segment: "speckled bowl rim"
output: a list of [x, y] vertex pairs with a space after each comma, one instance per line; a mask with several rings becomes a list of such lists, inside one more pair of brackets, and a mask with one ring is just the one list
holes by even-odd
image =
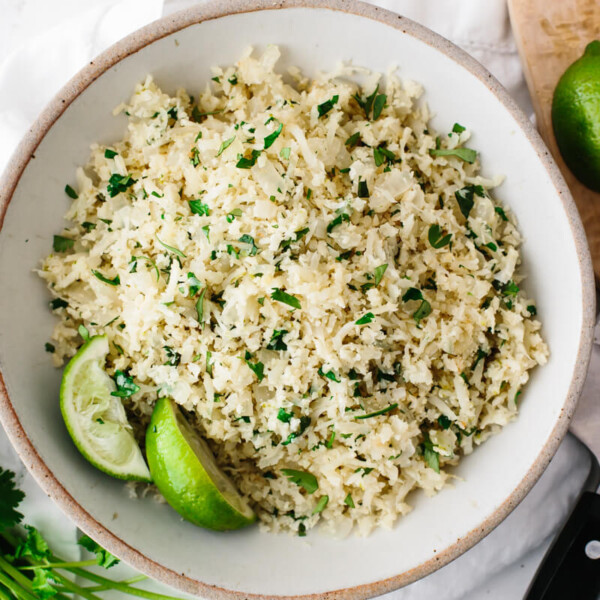
[[0, 232], [8, 206], [24, 170], [44, 136], [71, 103], [96, 79], [119, 61], [159, 39], [197, 23], [239, 13], [300, 7], [341, 11], [378, 21], [401, 31], [440, 51], [480, 79], [502, 103], [525, 134], [546, 170], [562, 201], [574, 240], [582, 274], [582, 328], [576, 363], [568, 393], [555, 426], [532, 466], [521, 481], [492, 515], [445, 550], [413, 569], [376, 582], [316, 594], [279, 596], [243, 593], [204, 583], [174, 571], [147, 557], [100, 524], [74, 499], [54, 476], [27, 436], [10, 401], [4, 381], [0, 373], [0, 419], [23, 462], [46, 493], [83, 530], [112, 552], [143, 573], [186, 592], [212, 598], [231, 599], [301, 598], [323, 600], [331, 598], [354, 600], [368, 598], [395, 590], [427, 575], [458, 557], [492, 531], [522, 500], [546, 468], [566, 433], [585, 379], [591, 350], [595, 310], [594, 278], [589, 250], [579, 214], [562, 175], [535, 129], [503, 87], [484, 67], [462, 50], [425, 27], [392, 12], [355, 0], [219, 0], [187, 9], [156, 21], [128, 36], [105, 51], [70, 80], [44, 110], [20, 143], [0, 181]]

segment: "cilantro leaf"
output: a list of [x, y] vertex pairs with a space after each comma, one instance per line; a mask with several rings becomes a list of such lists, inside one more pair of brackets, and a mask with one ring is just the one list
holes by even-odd
[[16, 525], [21, 522], [23, 515], [19, 512], [16, 509], [25, 496], [23, 492], [15, 487], [14, 479], [15, 475], [12, 471], [5, 470], [0, 467], [0, 532]]
[[134, 179], [129, 175], [122, 175], [115, 173], [110, 176], [109, 181], [107, 187], [107, 191], [111, 197], [115, 197], [119, 193], [127, 191], [127, 189], [138, 181]]
[[267, 346], [267, 349], [275, 351], [287, 351], [287, 344], [283, 340], [284, 336], [289, 333], [287, 330], [274, 330], [270, 340]]
[[388, 97], [384, 94], [380, 94], [375, 97], [373, 104], [373, 120], [377, 120], [381, 114], [382, 111], [385, 105]]
[[67, 184], [64, 189], [65, 193], [71, 198], [74, 199], [78, 199], [78, 195], [76, 191], [69, 185]]
[[195, 307], [196, 309], [198, 322], [203, 326], [204, 299], [207, 288], [205, 287], [200, 294], [199, 298], [196, 302]]
[[421, 300], [421, 303], [417, 309], [412, 315], [418, 325], [422, 319], [426, 317], [431, 313], [432, 309], [430, 304], [423, 296], [421, 291], [416, 288], [412, 287], [406, 291], [402, 297], [402, 299], [404, 302], [412, 300]]
[[364, 325], [370, 323], [374, 320], [375, 316], [372, 312], [368, 312], [362, 317], [358, 319], [355, 323], [355, 324], [360, 325]]
[[349, 222], [350, 220], [350, 216], [346, 213], [341, 213], [336, 217], [328, 224], [326, 229], [327, 233], [329, 233], [336, 227], [342, 224], [342, 222]]
[[257, 159], [260, 155], [262, 151], [253, 149], [251, 153], [250, 159], [243, 156], [239, 155], [238, 161], [235, 166], [238, 168], [248, 169], [255, 165]]
[[134, 383], [133, 378], [128, 375], [128, 373], [116, 369], [114, 379], [117, 389], [117, 390], [110, 393], [114, 396], [123, 398], [131, 396], [140, 390], [140, 387]]
[[502, 221], [508, 221], [508, 219], [502, 207], [496, 206], [495, 208], [495, 212], [499, 215]]
[[323, 511], [327, 505], [329, 500], [329, 496], [327, 495], [323, 495], [319, 500], [316, 505], [311, 514], [314, 515], [319, 513]]
[[28, 533], [26, 539], [21, 542], [17, 547], [15, 551], [15, 557], [17, 558], [28, 557], [37, 560], [46, 560], [50, 555], [50, 550], [46, 541], [36, 528], [26, 525], [25, 528]]
[[58, 235], [53, 235], [53, 250], [56, 252], [64, 252], [72, 248], [74, 244], [74, 240], [70, 238], [65, 237]]
[[251, 249], [249, 251], [249, 256], [255, 256], [257, 253], [259, 249], [255, 242], [254, 238], [247, 234], [245, 234], [240, 237], [238, 241], [251, 245]]
[[314, 493], [318, 488], [318, 482], [315, 476], [308, 472], [291, 469], [282, 469], [282, 473], [292, 482], [304, 489], [310, 494]]
[[110, 279], [103, 275], [100, 271], [92, 269], [92, 273], [96, 278], [105, 283], [114, 286], [116, 286], [120, 284], [120, 278], [118, 274], [112, 279]]
[[389, 264], [382, 264], [374, 269], [374, 278], [375, 286], [378, 286], [382, 279], [387, 269], [388, 265]]
[[360, 143], [361, 139], [361, 137], [360, 132], [355, 132], [355, 133], [348, 137], [346, 141], [345, 140], [345, 145], [347, 146], [349, 151], [350, 151], [354, 148]]
[[35, 597], [41, 600], [46, 600], [56, 595], [58, 591], [49, 581], [53, 581], [52, 574], [48, 570], [42, 569], [36, 569], [34, 573], [34, 577], [32, 581], [32, 589], [35, 593]]
[[257, 377], [260, 383], [264, 378], [264, 365], [262, 362], [258, 361], [254, 363], [250, 362], [252, 355], [250, 352], [246, 351], [244, 359], [248, 367], [254, 372]]
[[160, 240], [156, 234], [156, 238], [159, 243], [166, 249], [172, 252], [181, 258], [186, 258], [186, 255], [181, 251], [180, 250], [165, 243]]
[[319, 375], [328, 379], [335, 382], [340, 383], [340, 380], [335, 373], [331, 370], [330, 369], [327, 373], [323, 371], [322, 367], [321, 366], [318, 370]]
[[179, 366], [181, 359], [181, 354], [175, 351], [172, 347], [168, 346], [162, 346], [165, 351], [167, 359], [164, 364], [168, 366]]
[[[278, 127], [278, 128], [270, 134], [264, 138], [264, 148], [265, 150], [269, 148], [274, 142], [280, 134], [282, 131], [283, 125], [280, 121]], [[289, 159], [289, 155], [288, 153], [288, 157]]]
[[482, 186], [468, 185], [455, 192], [455, 196], [461, 212], [465, 218], [468, 218], [470, 212], [474, 205], [474, 196], [485, 197], [485, 191]]
[[189, 206], [192, 214], [196, 214], [202, 216], [210, 216], [210, 209], [208, 205], [204, 203], [199, 199], [195, 200], [188, 201]]
[[362, 420], [382, 415], [393, 410], [398, 407], [398, 403], [394, 403], [384, 408], [370, 413], [362, 415], [354, 416], [354, 419], [358, 420]]
[[114, 157], [119, 154], [115, 151], [107, 148], [104, 153], [104, 157], [110, 159], [114, 158]]
[[433, 469], [435, 472], [440, 473], [439, 460], [439, 455], [430, 439], [428, 434], [426, 432], [424, 435], [424, 441], [422, 445], [424, 458], [429, 467]]
[[88, 536], [84, 535], [78, 540], [78, 544], [90, 552], [96, 554], [97, 564], [107, 569], [117, 564], [121, 561], [103, 548]]
[[350, 492], [349, 492], [344, 500], [344, 504], [345, 504], [351, 508], [355, 508], [355, 505]]
[[283, 446], [290, 444], [294, 439], [302, 435], [311, 423], [311, 418], [307, 416], [301, 416], [300, 419], [300, 427], [298, 431], [290, 433], [285, 441], [281, 442]]
[[454, 123], [452, 130], [452, 132], [457, 133], [461, 134], [464, 130], [465, 132], [465, 127], [457, 123]]
[[368, 198], [371, 196], [370, 195], [366, 180], [365, 180], [360, 179], [358, 183], [357, 194], [359, 198]]
[[281, 408], [278, 410], [277, 419], [280, 421], [288, 424], [293, 416], [293, 414], [291, 411], [289, 412], [284, 409], [285, 408]]
[[319, 118], [324, 116], [332, 110], [333, 106], [337, 103], [339, 99], [339, 95], [334, 95], [332, 98], [322, 103], [317, 106]]
[[429, 242], [434, 249], [439, 249], [449, 244], [452, 238], [452, 234], [447, 234], [443, 236], [439, 225], [435, 224], [429, 228], [428, 237]]
[[440, 415], [437, 420], [437, 421], [441, 428], [445, 430], [447, 429], [451, 426], [452, 422], [448, 417], [444, 415]]
[[434, 157], [445, 156], [453, 156], [457, 157], [466, 162], [471, 164], [474, 163], [477, 157], [477, 151], [468, 148], [464, 148], [460, 148], [448, 149], [430, 149], [429, 154]]
[[216, 156], [220, 156], [224, 151], [226, 149], [235, 141], [235, 136], [232, 137], [224, 141], [221, 145]]
[[300, 301], [296, 297], [285, 292], [279, 288], [272, 288], [271, 299], [288, 305], [296, 309], [301, 309], [301, 305]]

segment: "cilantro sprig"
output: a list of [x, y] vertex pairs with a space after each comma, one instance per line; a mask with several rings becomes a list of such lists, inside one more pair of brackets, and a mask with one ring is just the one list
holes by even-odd
[[[174, 597], [148, 591], [134, 586], [134, 583], [144, 580], [145, 576], [140, 575], [129, 581], [114, 581], [107, 577], [87, 570], [88, 567], [98, 566], [108, 569], [119, 563], [118, 559], [90, 538], [84, 534], [77, 543], [95, 556], [91, 559], [78, 561], [66, 561], [55, 555], [40, 530], [28, 525], [20, 527], [23, 515], [17, 510], [25, 495], [15, 486], [15, 474], [0, 467], [0, 599], [5, 600], [46, 600], [53, 598], [61, 600], [77, 597], [100, 600], [102, 591], [120, 592], [121, 595], [129, 595], [154, 600], [179, 600]], [[83, 581], [91, 582], [92, 586], [86, 585]]]

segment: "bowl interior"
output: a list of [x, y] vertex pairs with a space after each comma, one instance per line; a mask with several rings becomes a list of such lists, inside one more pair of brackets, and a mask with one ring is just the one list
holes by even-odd
[[[428, 562], [431, 570], [438, 556], [491, 518], [531, 469], [555, 427], [567, 398], [587, 317], [584, 308], [585, 268], [581, 264], [566, 208], [531, 142], [505, 105], [484, 82], [444, 53], [413, 35], [414, 26], [407, 24], [408, 32], [363, 16], [325, 9], [300, 7], [237, 14], [199, 23], [151, 43], [110, 68], [77, 97], [48, 132], [26, 168], [10, 203], [0, 238], [0, 270], [3, 294], [0, 299], [0, 364], [10, 399], [29, 440], [62, 486], [102, 526], [142, 554], [174, 572], [211, 585], [249, 593], [274, 594], [311, 594], [380, 581], [410, 571]], [[111, 116], [112, 108], [129, 97], [135, 84], [150, 73], [169, 93], [182, 86], [195, 95], [211, 77], [209, 66], [232, 64], [249, 44], [261, 51], [267, 43], [279, 44], [283, 53], [278, 69], [297, 64], [308, 75], [334, 67], [342, 58], [381, 72], [396, 63], [401, 77], [419, 81], [425, 86], [425, 99], [436, 115], [432, 124], [441, 132], [448, 132], [456, 121], [474, 131], [470, 146], [480, 150], [484, 175], [505, 174], [506, 180], [494, 195], [514, 211], [525, 239], [522, 251], [527, 291], [535, 298], [551, 353], [549, 365], [536, 369], [522, 396], [520, 417], [461, 463], [455, 485], [430, 499], [413, 495], [414, 511], [390, 531], [378, 531], [367, 538], [331, 539], [312, 532], [307, 538], [259, 533], [258, 527], [235, 533], [217, 534], [184, 523], [172, 509], [147, 499], [131, 500], [122, 484], [91, 468], [76, 452], [63, 425], [58, 406], [59, 371], [55, 370], [43, 348], [55, 322], [47, 307], [48, 296], [41, 281], [32, 271], [51, 249], [52, 235], [60, 231], [69, 200], [62, 191], [66, 183], [73, 183], [75, 168], [86, 161], [91, 142], [109, 143], [122, 136], [126, 121]], [[89, 522], [79, 523], [118, 553], [125, 549]], [[150, 568], [136, 560], [137, 567]], [[82, 513], [70, 510], [77, 519]]]

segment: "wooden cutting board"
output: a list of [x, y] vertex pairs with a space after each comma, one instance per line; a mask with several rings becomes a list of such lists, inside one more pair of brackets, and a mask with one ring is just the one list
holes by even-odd
[[555, 158], [569, 186], [582, 219], [589, 244], [597, 280], [600, 280], [600, 194], [591, 191], [576, 180], [560, 156], [554, 137], [551, 120], [551, 107], [553, 92], [560, 77], [569, 65], [581, 56], [587, 44], [594, 39], [600, 39], [600, 0], [508, 0], [508, 4], [512, 26], [534, 108], [539, 132]]

